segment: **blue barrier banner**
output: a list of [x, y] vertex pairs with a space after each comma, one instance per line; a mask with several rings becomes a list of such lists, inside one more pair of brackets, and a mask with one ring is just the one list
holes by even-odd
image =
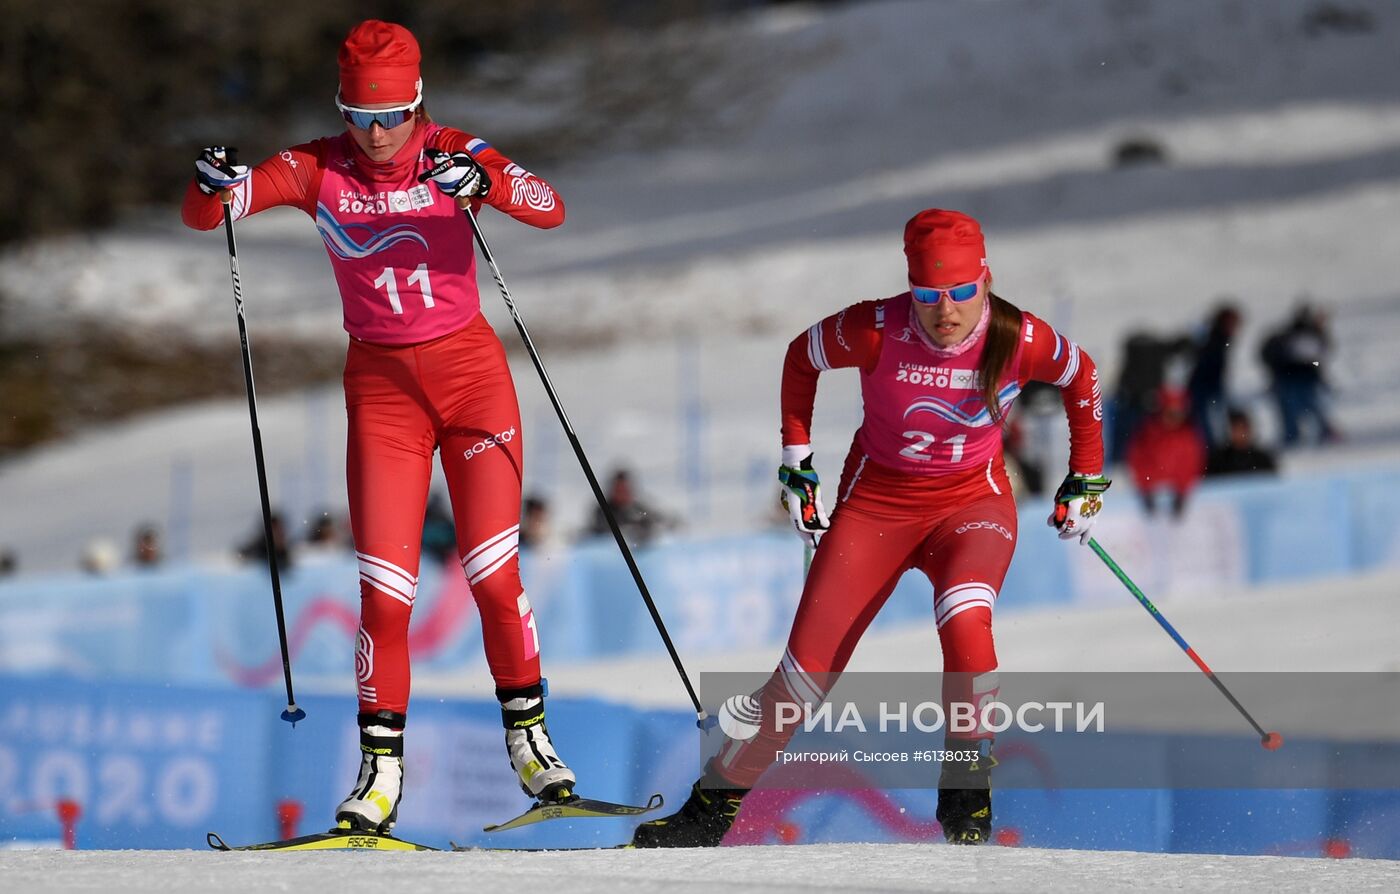
[[[68, 798], [82, 809], [75, 832], [79, 848], [202, 848], [211, 829], [235, 844], [278, 838], [278, 805], [288, 801], [302, 810], [296, 834], [327, 828], [356, 774], [359, 759], [352, 696], [304, 699], [309, 717], [294, 729], [279, 719], [280, 701], [273, 694], [0, 676], [0, 721], [25, 733], [0, 745], [0, 845], [55, 844], [62, 836], [53, 805]], [[999, 789], [994, 800], [998, 842], [1036, 846], [1255, 854], [1400, 857], [1400, 790], [1071, 790]], [[509, 818], [527, 806], [506, 761], [497, 705], [488, 700], [424, 699], [412, 706], [405, 744], [409, 771], [398, 833], [442, 847], [450, 841], [502, 847], [607, 846], [628, 840], [636, 819], [556, 821], [487, 836], [480, 826]], [[641, 803], [654, 790], [665, 795], [670, 813], [684, 801], [695, 775], [700, 739], [689, 711], [641, 711], [589, 699], [555, 698], [550, 703], [550, 729], [590, 797]], [[849, 786], [830, 792], [760, 788], [751, 793], [727, 844], [930, 841], [942, 838], [933, 817], [935, 790], [874, 789], [853, 768]], [[1395, 761], [1395, 744], [1290, 742], [1288, 747], [1311, 749], [1348, 761]], [[1000, 773], [1041, 773], [1031, 755], [1006, 750]], [[1200, 737], [1202, 752], [1215, 748], [1219, 738]]]
[[212, 699], [198, 691], [149, 686], [98, 684], [72, 681], [0, 678], [0, 723], [11, 732], [0, 745], [0, 839], [56, 840], [61, 832], [53, 809], [60, 800], [74, 801], [82, 811], [76, 840], [81, 848], [195, 847], [215, 820], [248, 829], [268, 799], [271, 769], [268, 743], [271, 725], [253, 719], [268, 709], [266, 696], [226, 691]]
[[[179, 567], [98, 577], [76, 575], [13, 579], [0, 584], [0, 672], [274, 689], [281, 687], [281, 660], [265, 568], [252, 565], [234, 570]], [[1249, 478], [1203, 486], [1180, 521], [1142, 515], [1126, 491], [1106, 515], [1097, 539], [1153, 599], [1400, 566], [1400, 471], [1298, 479]], [[676, 645], [686, 655], [715, 654], [782, 643], [802, 590], [802, 548], [796, 537], [782, 530], [716, 538], [666, 541], [638, 551], [638, 562]], [[522, 572], [547, 658], [556, 663], [665, 652], [630, 575], [612, 542], [594, 541], [548, 552], [521, 552]], [[358, 568], [351, 555], [297, 562], [282, 578], [293, 671], [315, 689], [338, 689], [353, 680], [353, 653], [359, 613]], [[996, 605], [998, 614], [1054, 605], [1122, 605], [1122, 586], [1089, 551], [1060, 542], [1044, 524], [1044, 506], [1024, 506], [1016, 552]], [[423, 564], [409, 637], [416, 672], [486, 672], [477, 611], [456, 561]], [[903, 577], [871, 629], [891, 629], [931, 618], [932, 589], [920, 573]], [[1300, 505], [1327, 505], [1327, 524], [1296, 508]]]

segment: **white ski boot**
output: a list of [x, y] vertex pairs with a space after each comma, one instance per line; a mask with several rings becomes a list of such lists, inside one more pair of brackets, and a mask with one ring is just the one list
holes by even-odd
[[558, 803], [574, 799], [575, 774], [560, 759], [553, 746], [546, 726], [543, 702], [544, 691], [542, 683], [518, 689], [497, 689], [497, 697], [501, 704], [507, 751], [523, 792], [542, 803]]
[[387, 835], [396, 823], [398, 806], [402, 796], [403, 772], [403, 731], [406, 715], [381, 710], [375, 714], [359, 714], [362, 759], [358, 778], [351, 793], [338, 807], [336, 813], [337, 828], [373, 834]]

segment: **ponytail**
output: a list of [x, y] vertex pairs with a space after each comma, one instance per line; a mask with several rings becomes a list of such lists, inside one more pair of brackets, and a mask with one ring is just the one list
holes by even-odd
[[985, 337], [986, 341], [978, 366], [978, 374], [984, 401], [994, 422], [999, 424], [1005, 420], [998, 396], [1002, 379], [1016, 351], [1022, 323], [1022, 313], [1019, 308], [988, 290], [987, 300], [991, 303], [991, 316]]

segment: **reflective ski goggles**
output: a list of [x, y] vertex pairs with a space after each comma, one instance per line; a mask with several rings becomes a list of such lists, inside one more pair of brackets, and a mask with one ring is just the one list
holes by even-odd
[[359, 129], [368, 130], [376, 123], [388, 130], [402, 125], [412, 117], [422, 100], [422, 94], [420, 90], [412, 102], [402, 106], [383, 109], [363, 109], [343, 104], [338, 93], [336, 99], [336, 105], [347, 123]]
[[967, 283], [957, 285], [944, 289], [914, 285], [910, 286], [912, 297], [917, 303], [933, 305], [938, 303], [945, 294], [953, 303], [964, 303], [975, 297], [987, 277], [985, 273], [975, 280]]

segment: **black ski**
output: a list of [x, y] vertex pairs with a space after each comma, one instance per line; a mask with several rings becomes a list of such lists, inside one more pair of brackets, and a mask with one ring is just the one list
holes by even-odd
[[568, 818], [588, 818], [638, 816], [658, 809], [665, 803], [662, 795], [658, 793], [652, 795], [645, 806], [627, 805], [576, 797], [560, 802], [535, 803], [531, 808], [520, 815], [503, 823], [485, 826], [483, 831], [490, 833], [516, 828], [549, 820]]
[[360, 849], [390, 851], [437, 851], [441, 849], [389, 836], [335, 829], [322, 833], [316, 833], [282, 841], [276, 841], [237, 846], [228, 845], [216, 832], [207, 833], [207, 843], [211, 848], [221, 851], [279, 851], [346, 850]]

